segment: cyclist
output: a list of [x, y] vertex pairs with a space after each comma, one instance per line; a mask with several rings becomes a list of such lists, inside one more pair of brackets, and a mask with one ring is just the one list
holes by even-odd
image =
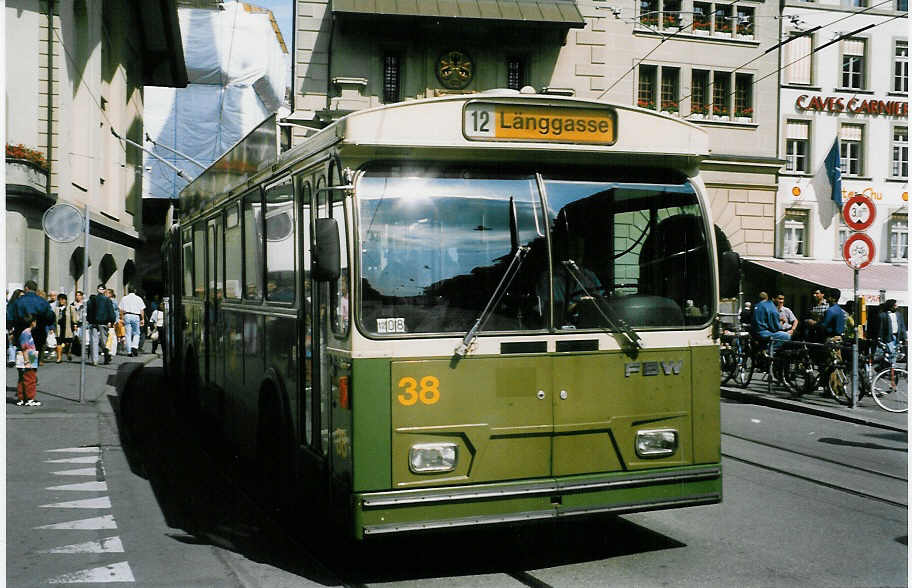
[[845, 330], [846, 317], [845, 313], [837, 303], [841, 291], [837, 289], [829, 289], [826, 295], [829, 306], [824, 314], [821, 325], [825, 336], [828, 340], [837, 337], [841, 338]]
[[754, 336], [762, 340], [766, 340], [773, 339], [781, 341], [787, 341], [791, 339], [791, 335], [787, 331], [781, 330], [780, 315], [779, 311], [775, 304], [770, 300], [766, 292], [761, 292], [759, 296], [760, 300], [754, 307], [752, 322], [752, 332]]

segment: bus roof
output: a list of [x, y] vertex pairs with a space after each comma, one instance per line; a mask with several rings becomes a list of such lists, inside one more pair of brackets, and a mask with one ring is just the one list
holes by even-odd
[[594, 156], [639, 160], [653, 165], [660, 159], [675, 167], [695, 169], [700, 159], [709, 154], [707, 133], [698, 126], [680, 119], [641, 108], [560, 96], [521, 93], [513, 90], [494, 90], [475, 94], [440, 97], [396, 103], [353, 112], [316, 133], [291, 150], [278, 155], [275, 114], [269, 117], [180, 192], [181, 213], [193, 214], [232, 191], [255, 180], [262, 173], [276, 171], [335, 144], [347, 150], [364, 152], [380, 157], [404, 150], [413, 157], [416, 149], [438, 150], [447, 149], [484, 151], [500, 150], [504, 157], [518, 157], [517, 147], [521, 145], [524, 151], [540, 151], [559, 156]]

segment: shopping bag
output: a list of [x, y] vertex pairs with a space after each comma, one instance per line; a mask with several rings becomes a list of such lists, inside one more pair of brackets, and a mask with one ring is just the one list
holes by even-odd
[[125, 335], [125, 328], [122, 320], [115, 323], [115, 333], [117, 338], [123, 338]]
[[50, 349], [51, 348], [56, 348], [58, 344], [56, 335], [54, 331], [48, 331], [46, 341], [46, 347]]
[[108, 329], [107, 341], [105, 345], [110, 355], [116, 355], [117, 345], [117, 339], [113, 329]]

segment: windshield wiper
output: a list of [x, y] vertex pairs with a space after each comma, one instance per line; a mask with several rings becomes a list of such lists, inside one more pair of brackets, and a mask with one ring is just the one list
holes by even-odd
[[[644, 346], [640, 337], [633, 328], [629, 326], [626, 321], [619, 317], [616, 312], [607, 305], [603, 296], [597, 292], [593, 294], [584, 283], [586, 277], [577, 265], [573, 259], [561, 261], [568, 273], [575, 281], [585, 295], [585, 299], [591, 300], [596, 309], [610, 329], [621, 333], [629, 344], [638, 349], [643, 348]], [[610, 313], [612, 317], [608, 316]]]
[[492, 313], [497, 307], [516, 276], [526, 256], [530, 252], [530, 247], [519, 245], [517, 222], [517, 213], [514, 198], [510, 196], [509, 205], [509, 226], [510, 230], [512, 258], [505, 272], [497, 286], [492, 293], [487, 303], [473, 325], [466, 334], [460, 344], [455, 348], [454, 353], [456, 357], [460, 358], [465, 356]]

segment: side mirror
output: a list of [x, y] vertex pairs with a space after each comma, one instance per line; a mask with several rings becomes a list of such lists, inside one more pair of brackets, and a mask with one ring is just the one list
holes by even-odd
[[721, 254], [719, 261], [719, 294], [721, 298], [734, 298], [738, 296], [741, 277], [741, 262], [739, 254], [733, 251], [727, 251]]
[[339, 278], [341, 270], [340, 259], [339, 232], [337, 221], [331, 218], [318, 218], [315, 224], [315, 245], [312, 255], [312, 278], [318, 281], [334, 281]]

